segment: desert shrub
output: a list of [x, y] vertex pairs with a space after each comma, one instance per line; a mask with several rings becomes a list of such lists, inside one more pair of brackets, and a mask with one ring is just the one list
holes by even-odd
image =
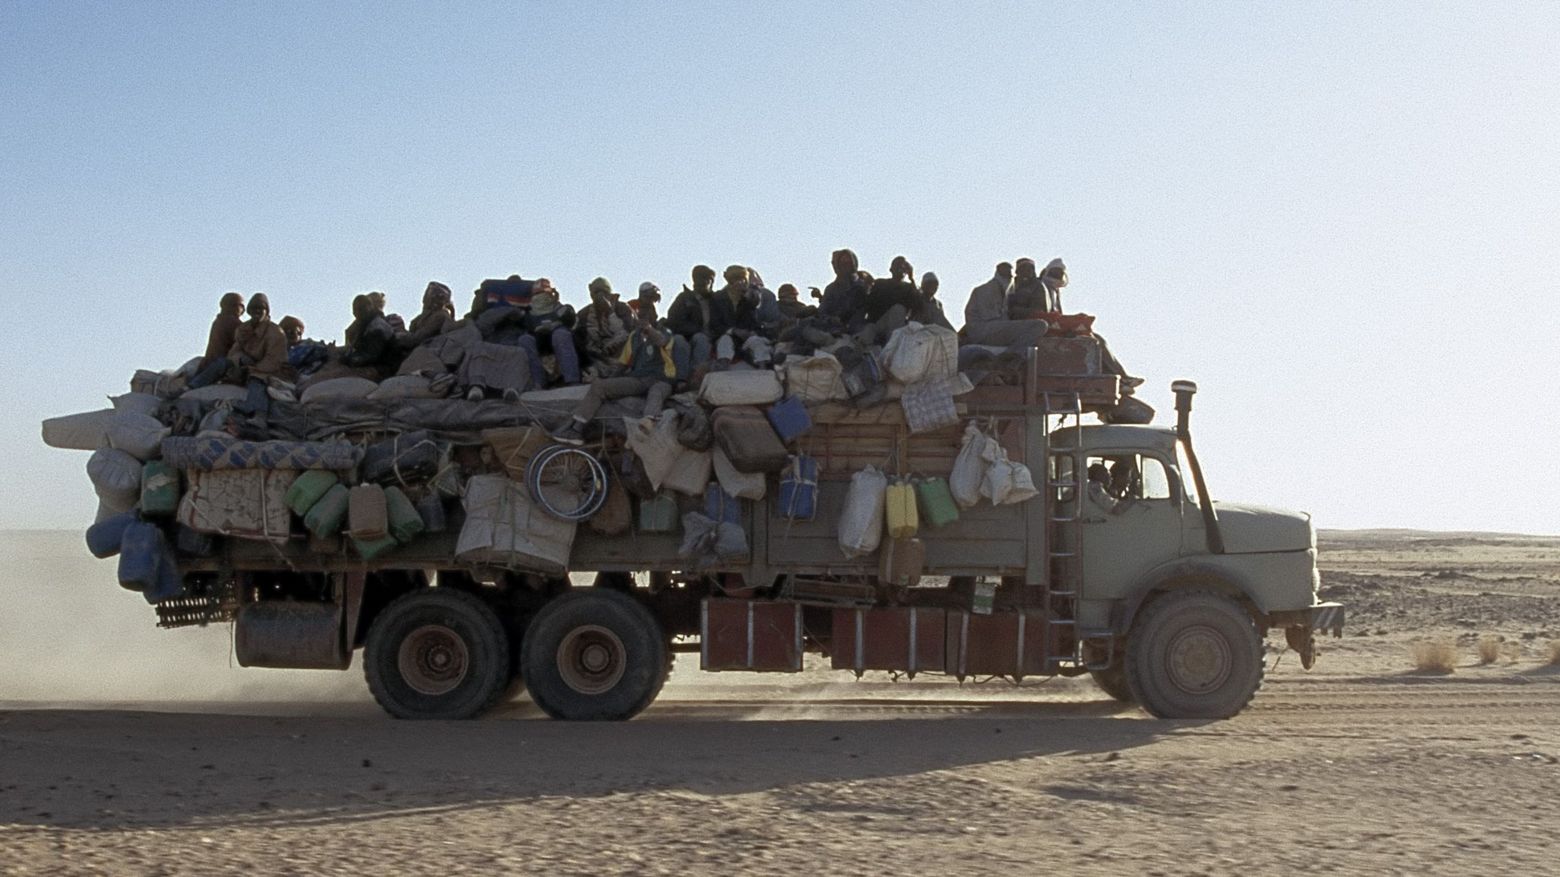
[[1476, 648], [1479, 665], [1487, 665], [1495, 663], [1500, 658], [1502, 650], [1502, 641], [1498, 637], [1486, 635], [1479, 638]]
[[1450, 673], [1454, 671], [1458, 655], [1456, 646], [1452, 641], [1442, 639], [1416, 641], [1412, 644], [1411, 654], [1415, 669], [1420, 672], [1435, 673]]

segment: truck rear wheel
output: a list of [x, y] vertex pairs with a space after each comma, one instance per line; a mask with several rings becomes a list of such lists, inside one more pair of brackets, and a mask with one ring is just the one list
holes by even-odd
[[1133, 704], [1137, 702], [1127, 681], [1125, 667], [1119, 662], [1108, 668], [1101, 670], [1091, 670], [1090, 674], [1094, 682], [1102, 691], [1113, 699], [1122, 703]]
[[1125, 660], [1126, 682], [1140, 705], [1155, 717], [1171, 719], [1211, 719], [1232, 717], [1244, 708], [1260, 685], [1263, 672], [1262, 643], [1256, 626], [1244, 608], [1226, 595], [1210, 591], [1173, 591], [1152, 601], [1142, 612], [1127, 643]]
[[522, 671], [532, 698], [550, 717], [568, 720], [626, 720], [647, 708], [661, 690], [670, 670], [670, 651], [659, 623], [643, 605], [621, 592], [596, 588], [573, 591], [544, 605], [525, 634], [522, 651]]
[[466, 719], [480, 715], [496, 705], [510, 679], [510, 651], [500, 619], [488, 605], [473, 595], [447, 588], [425, 588], [400, 596], [378, 615], [368, 633], [364, 658], [365, 677], [377, 702], [393, 717], [407, 719]]

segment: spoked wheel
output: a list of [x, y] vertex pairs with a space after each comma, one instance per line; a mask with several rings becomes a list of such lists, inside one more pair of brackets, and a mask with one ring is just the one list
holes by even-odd
[[1128, 687], [1147, 711], [1160, 718], [1210, 719], [1231, 717], [1243, 709], [1260, 685], [1263, 673], [1262, 644], [1255, 624], [1244, 608], [1229, 597], [1212, 591], [1177, 591], [1158, 597], [1143, 610], [1128, 641], [1125, 665]]
[[526, 483], [533, 499], [548, 513], [565, 520], [582, 521], [594, 515], [606, 501], [608, 488], [606, 468], [593, 455], [584, 449], [565, 445], [551, 445], [535, 455], [527, 466]]
[[544, 606], [526, 632], [522, 652], [522, 668], [532, 699], [551, 717], [570, 720], [621, 720], [631, 718], [649, 706], [664, 685], [670, 668], [670, 654], [661, 626], [643, 605], [622, 592], [593, 588], [569, 592]]
[[424, 588], [399, 597], [376, 618], [368, 633], [365, 651], [365, 676], [375, 698], [392, 717], [414, 719], [462, 719], [477, 716], [495, 705], [509, 680], [511, 661], [507, 637], [499, 620], [491, 608], [476, 597], [453, 589]]

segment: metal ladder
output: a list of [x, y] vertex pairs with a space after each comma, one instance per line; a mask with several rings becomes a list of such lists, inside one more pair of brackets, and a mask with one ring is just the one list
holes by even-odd
[[[1046, 617], [1045, 652], [1048, 671], [1078, 661], [1080, 648], [1076, 615], [1078, 598], [1083, 589], [1082, 526], [1086, 484], [1085, 470], [1076, 454], [1082, 449], [1082, 401], [1079, 393], [1047, 393], [1041, 398], [1047, 431], [1047, 463], [1044, 473], [1046, 487], [1044, 504], [1048, 577], [1041, 604]], [[1053, 440], [1056, 434], [1068, 428], [1071, 417], [1070, 444], [1065, 439]], [[1053, 417], [1057, 418], [1056, 429], [1049, 427]]]

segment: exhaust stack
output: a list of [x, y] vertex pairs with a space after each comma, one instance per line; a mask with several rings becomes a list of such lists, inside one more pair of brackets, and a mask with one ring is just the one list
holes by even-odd
[[1205, 480], [1191, 440], [1189, 421], [1193, 397], [1198, 390], [1195, 382], [1188, 380], [1172, 381], [1171, 388], [1176, 397], [1177, 425], [1177, 434], [1185, 449], [1199, 499], [1200, 510], [1205, 524], [1207, 548], [1211, 554], [1225, 554], [1225, 547], [1216, 513], [1206, 486]]

